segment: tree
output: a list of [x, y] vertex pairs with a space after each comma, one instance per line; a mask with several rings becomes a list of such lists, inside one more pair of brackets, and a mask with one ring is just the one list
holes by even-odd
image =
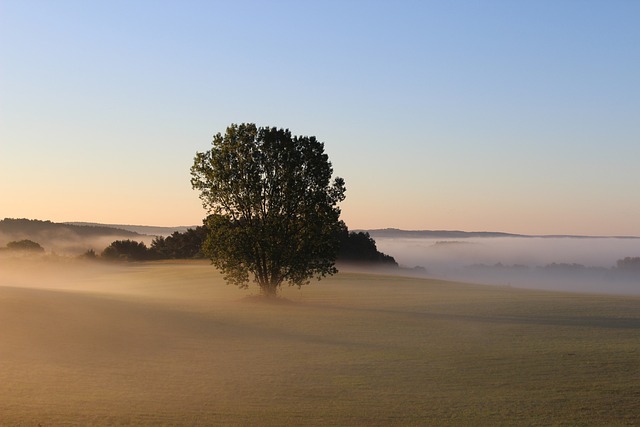
[[97, 256], [96, 252], [92, 249], [88, 249], [84, 254], [79, 257], [90, 260], [94, 260], [98, 257]]
[[210, 214], [205, 221], [210, 233], [202, 250], [222, 272], [227, 282], [246, 289], [251, 276], [265, 295], [274, 297], [283, 282], [298, 286], [307, 285], [312, 277], [320, 278], [336, 273], [335, 262], [339, 246], [340, 210], [337, 204], [345, 198], [345, 186], [342, 177], [331, 180], [333, 172], [332, 166], [324, 152], [324, 144], [312, 136], [293, 136], [289, 130], [265, 127], [258, 128], [255, 124], [231, 124], [223, 136], [220, 132], [214, 136], [211, 150], [197, 153], [191, 171], [193, 188], [199, 191], [203, 205]]
[[181, 233], [177, 231], [166, 237], [156, 237], [152, 242], [150, 249], [158, 259], [178, 259], [199, 258], [203, 258], [202, 247], [207, 237], [208, 233], [207, 228], [203, 226], [199, 226], [194, 229], [190, 228]]
[[121, 259], [131, 261], [138, 261], [145, 260], [150, 258], [150, 252], [144, 243], [130, 240], [116, 240], [110, 244], [107, 248], [105, 248], [101, 255], [107, 259]]
[[346, 225], [340, 233], [340, 238], [341, 242], [338, 257], [339, 261], [355, 263], [361, 263], [376, 264], [397, 267], [398, 265], [394, 258], [377, 250], [376, 241], [366, 232], [349, 232]]
[[16, 241], [12, 241], [6, 244], [7, 249], [14, 251], [35, 252], [44, 252], [44, 248], [38, 243], [30, 240], [24, 240]]

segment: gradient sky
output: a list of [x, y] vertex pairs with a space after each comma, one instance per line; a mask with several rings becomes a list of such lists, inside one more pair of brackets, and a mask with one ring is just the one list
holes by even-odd
[[223, 132], [228, 124], [246, 122], [288, 128], [295, 134], [314, 135], [323, 142], [337, 174], [347, 181], [347, 199], [343, 204], [343, 218], [350, 228], [452, 229], [544, 234], [640, 235], [640, 1], [266, 1], [54, 1], [0, 0], [0, 217], [175, 226], [200, 224], [205, 213], [188, 179], [195, 152], [209, 149], [213, 133]]

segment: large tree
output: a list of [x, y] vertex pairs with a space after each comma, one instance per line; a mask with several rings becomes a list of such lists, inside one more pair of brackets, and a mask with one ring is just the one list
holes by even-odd
[[337, 271], [334, 265], [339, 247], [339, 235], [342, 225], [338, 203], [345, 199], [344, 180], [337, 177], [332, 181], [333, 170], [322, 143], [312, 136], [293, 136], [289, 130], [272, 127], [258, 127], [254, 124], [231, 124], [224, 134], [219, 133], [214, 136], [210, 151], [197, 152], [191, 170], [193, 188], [200, 191], [200, 197], [209, 215], [205, 221], [210, 233], [202, 250], [222, 272], [228, 282], [246, 289], [251, 278], [257, 283], [265, 295], [274, 296], [282, 283], [300, 286], [309, 283], [312, 277], [319, 279]]

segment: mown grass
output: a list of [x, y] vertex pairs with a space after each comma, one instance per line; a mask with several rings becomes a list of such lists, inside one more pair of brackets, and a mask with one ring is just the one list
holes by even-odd
[[206, 263], [147, 263], [79, 272], [73, 265], [55, 271], [56, 280], [26, 271], [0, 292], [0, 424], [47, 425], [131, 424], [208, 425], [639, 425], [640, 421], [640, 298], [544, 292], [377, 275], [343, 273], [307, 287], [284, 289], [282, 301], [271, 302], [223, 284], [219, 275]]

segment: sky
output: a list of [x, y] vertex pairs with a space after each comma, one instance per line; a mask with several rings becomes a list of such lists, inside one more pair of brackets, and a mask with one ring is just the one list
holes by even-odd
[[0, 0], [0, 217], [168, 226], [199, 225], [206, 214], [189, 180], [195, 152], [209, 150], [212, 136], [235, 122], [288, 128], [295, 135], [313, 135], [323, 141], [336, 175], [345, 178], [348, 198], [341, 205], [343, 219], [351, 229], [395, 228], [509, 232], [535, 234], [640, 235], [640, 24], [640, 2], [631, 0], [477, 1], [267, 1], [70, 1]]

